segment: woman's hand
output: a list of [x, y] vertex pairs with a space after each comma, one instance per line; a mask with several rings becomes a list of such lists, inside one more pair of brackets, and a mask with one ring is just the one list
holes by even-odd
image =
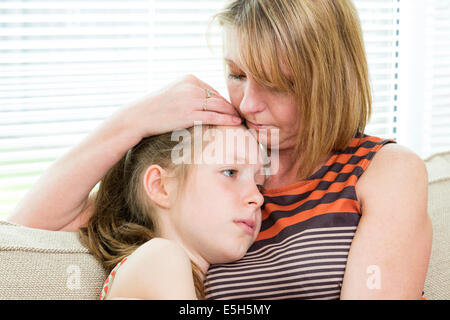
[[[193, 126], [194, 121], [200, 121], [204, 124], [225, 125], [240, 124], [240, 119], [235, 120], [238, 114], [232, 105], [215, 90], [194, 76], [189, 75], [163, 89], [118, 110], [106, 120], [94, 131], [50, 166], [28, 192], [7, 219], [11, 222], [35, 228], [54, 230], [76, 231], [87, 222], [93, 211], [93, 206], [95, 195], [91, 194], [92, 190], [112, 166], [116, 164], [128, 150], [135, 146], [142, 138]], [[213, 93], [207, 100], [207, 89]]]
[[[154, 135], [194, 126], [194, 121], [200, 121], [204, 124], [221, 125], [236, 125], [241, 123], [241, 119], [235, 108], [213, 88], [193, 75], [187, 75], [181, 79], [162, 89], [136, 102], [120, 111], [128, 120], [130, 130], [137, 130], [136, 134], [142, 138]], [[212, 94], [207, 99], [207, 89]]]

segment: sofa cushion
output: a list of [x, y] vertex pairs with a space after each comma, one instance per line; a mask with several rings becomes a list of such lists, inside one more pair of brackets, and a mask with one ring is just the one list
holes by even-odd
[[41, 230], [28, 228], [0, 220], [0, 268], [1, 272], [0, 283], [0, 300], [11, 299], [46, 300], [60, 300], [69, 299], [73, 300], [88, 299], [98, 299], [100, 294], [103, 283], [107, 275], [98, 262], [79, 241], [77, 233]]
[[433, 229], [433, 239], [431, 256], [425, 286], [425, 298], [432, 300], [444, 299], [450, 300], [450, 152], [444, 153], [436, 154], [426, 159], [425, 162], [428, 172], [429, 183], [428, 202], [428, 211], [432, 221]]

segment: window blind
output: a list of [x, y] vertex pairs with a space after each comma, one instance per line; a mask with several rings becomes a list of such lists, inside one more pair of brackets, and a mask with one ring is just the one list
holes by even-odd
[[426, 50], [426, 73], [425, 78], [427, 82], [425, 99], [431, 113], [430, 127], [427, 134], [428, 140], [426, 154], [428, 155], [439, 152], [450, 150], [450, 2], [447, 0], [432, 0], [428, 2], [427, 19], [427, 28], [426, 33], [428, 40]]
[[373, 135], [385, 138], [396, 138], [397, 89], [398, 47], [398, 23], [399, 3], [395, 0], [353, 0], [358, 10], [361, 22], [369, 67], [369, 71], [373, 97], [372, 114], [371, 119], [366, 130], [367, 134]]

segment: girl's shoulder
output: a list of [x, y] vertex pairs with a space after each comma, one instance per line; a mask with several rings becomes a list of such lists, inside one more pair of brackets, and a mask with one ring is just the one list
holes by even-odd
[[145, 260], [149, 259], [154, 260], [155, 258], [168, 259], [166, 258], [174, 259], [178, 259], [181, 261], [189, 261], [189, 258], [185, 250], [177, 243], [171, 240], [166, 239], [157, 237], [150, 240], [145, 243], [138, 248], [131, 256], [135, 256]]
[[127, 258], [127, 260], [117, 272], [114, 282], [110, 292], [110, 298], [119, 297], [146, 299], [195, 299], [195, 289], [192, 276], [192, 269], [190, 260], [186, 252], [181, 246], [174, 242], [163, 238], [154, 238], [141, 246]]

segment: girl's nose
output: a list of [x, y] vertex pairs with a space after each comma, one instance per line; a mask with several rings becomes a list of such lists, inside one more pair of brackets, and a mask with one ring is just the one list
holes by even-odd
[[253, 206], [256, 208], [260, 207], [263, 205], [264, 199], [263, 195], [260, 192], [257, 186], [255, 185], [252, 189], [249, 195], [247, 201], [248, 205]]

